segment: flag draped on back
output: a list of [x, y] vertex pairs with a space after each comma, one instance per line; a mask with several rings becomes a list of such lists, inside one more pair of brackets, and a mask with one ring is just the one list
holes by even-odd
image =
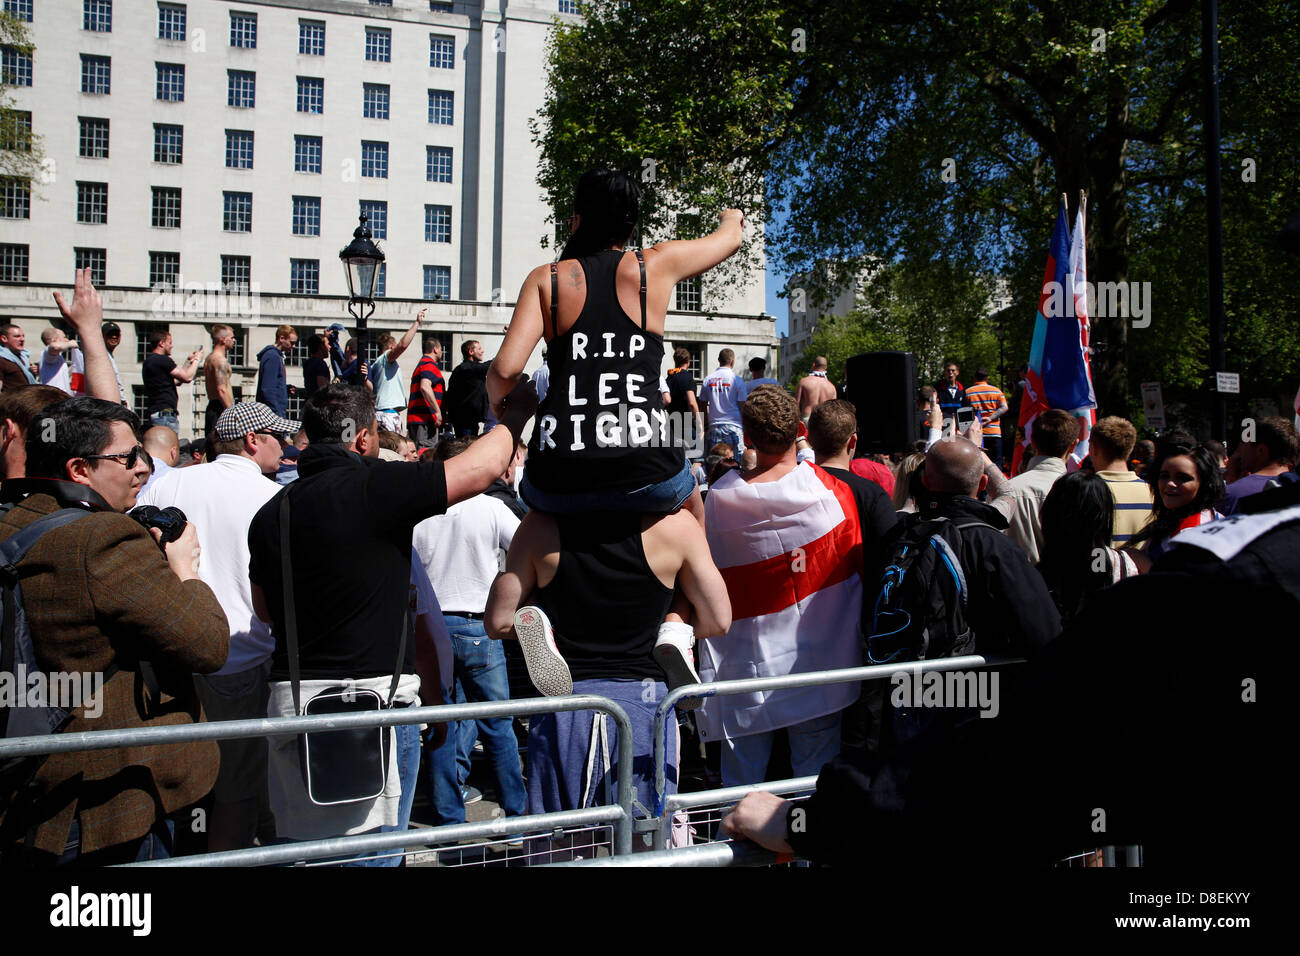
[[1081, 208], [1077, 218], [1072, 241], [1063, 198], [1051, 239], [1032, 340], [1024, 396], [1021, 402], [1018, 423], [1024, 434], [1013, 451], [1012, 474], [1018, 473], [1032, 437], [1032, 424], [1039, 414], [1053, 408], [1068, 410], [1091, 417], [1096, 405], [1090, 370], [1084, 216]]
[[[863, 595], [861, 530], [851, 489], [815, 465], [804, 462], [777, 482], [747, 483], [734, 470], [712, 485], [706, 502], [706, 528], [712, 556], [727, 585], [734, 619], [727, 635], [698, 642], [701, 676], [704, 681], [773, 676], [862, 665], [859, 624]], [[857, 698], [860, 687], [851, 683], [707, 698], [698, 716], [702, 738], [710, 741], [765, 732], [842, 710]]]

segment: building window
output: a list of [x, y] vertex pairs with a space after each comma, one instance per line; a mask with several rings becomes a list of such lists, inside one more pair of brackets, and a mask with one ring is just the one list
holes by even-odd
[[454, 95], [451, 91], [433, 90], [428, 90], [428, 122], [437, 125], [453, 125], [453, 118]]
[[377, 298], [386, 296], [386, 262], [381, 262], [378, 267], [374, 286], [373, 295]]
[[320, 56], [325, 55], [325, 34], [326, 26], [324, 22], [316, 21], [300, 20], [299, 55]]
[[254, 135], [253, 131], [226, 130], [226, 167], [236, 169], [252, 169], [254, 165]]
[[382, 240], [387, 239], [387, 201], [361, 200], [359, 212], [367, 217], [367, 225], [373, 239]]
[[[16, 86], [31, 86], [33, 73], [32, 58], [31, 54], [25, 54], [13, 47], [5, 46], [0, 51], [0, 83]], [[83, 92], [86, 92], [83, 79]]]
[[230, 17], [230, 46], [236, 48], [253, 49], [257, 48], [257, 14], [231, 12]]
[[362, 141], [361, 148], [362, 155], [361, 164], [361, 177], [366, 178], [388, 178], [388, 143], [377, 141]]
[[246, 256], [221, 255], [221, 283], [223, 288], [229, 290], [248, 289], [250, 285], [251, 267], [251, 258]]
[[252, 232], [252, 204], [253, 198], [251, 193], [235, 192], [223, 192], [223, 229], [228, 232]]
[[182, 5], [159, 3], [158, 8], [158, 38], [160, 39], [183, 42], [186, 38], [186, 7]]
[[75, 269], [90, 269], [90, 278], [92, 283], [97, 286], [103, 286], [106, 282], [106, 250], [102, 248], [74, 248], [74, 263]]
[[392, 7], [392, 0], [369, 0], [370, 5]]
[[[452, 13], [454, 8], [454, 4], [453, 0], [430, 0], [429, 6], [431, 12], [440, 13]], [[450, 352], [450, 337], [445, 344], [445, 352]]]
[[112, 0], [83, 0], [83, 30], [95, 32], [111, 32], [112, 26]]
[[[111, 61], [109, 57], [94, 56], [81, 54], [81, 91], [86, 94], [105, 95], [110, 94], [111, 66]], [[30, 57], [27, 57], [27, 82], [15, 85], [31, 85], [31, 70]], [[8, 72], [6, 60], [6, 73]]]
[[319, 259], [291, 259], [290, 293], [298, 295], [314, 295], [319, 293]]
[[320, 174], [322, 170], [322, 138], [317, 136], [295, 135], [295, 148], [294, 171], [302, 173]]
[[318, 114], [323, 113], [323, 92], [324, 82], [323, 78], [304, 77], [300, 76], [297, 79], [297, 112]]
[[32, 115], [30, 111], [14, 110], [8, 110], [6, 115], [0, 116], [0, 150], [5, 150], [30, 153], [32, 146]]
[[453, 151], [451, 147], [427, 146], [426, 177], [427, 181], [441, 183], [452, 183], [452, 167]]
[[429, 242], [446, 243], [451, 243], [451, 207], [442, 205], [425, 205], [425, 240]]
[[79, 117], [80, 130], [79, 141], [79, 156], [86, 158], [109, 158], [109, 140], [110, 120], [103, 118], [97, 118]]
[[178, 125], [154, 124], [154, 162], [168, 164], [178, 164], [182, 163], [183, 145], [183, 127]]
[[3, 7], [3, 11], [22, 21], [29, 22], [33, 22], [33, 0], [4, 0]]
[[454, 69], [455, 63], [454, 37], [430, 34], [430, 68]]
[[160, 228], [179, 228], [181, 224], [181, 189], [169, 187], [153, 187], [152, 214], [151, 222], [152, 226]]
[[682, 280], [675, 286], [675, 307], [677, 311], [691, 311], [696, 312], [701, 311], [702, 291], [701, 277], [696, 277]]
[[578, 5], [576, 0], [559, 0], [558, 8], [558, 12], [562, 14], [578, 14]]
[[228, 106], [238, 108], [255, 108], [255, 90], [256, 74], [250, 71], [228, 70]]
[[673, 342], [674, 346], [686, 349], [690, 354], [689, 370], [693, 378], [698, 382], [703, 378], [703, 363], [702, 359], [705, 351], [704, 344], [696, 342]]
[[387, 29], [366, 27], [365, 36], [365, 46], [364, 57], [366, 61], [379, 62], [391, 62], [391, 31]]
[[424, 265], [423, 270], [423, 299], [428, 300], [450, 299], [451, 277], [451, 271], [449, 266]]
[[156, 99], [161, 101], [176, 102], [183, 102], [185, 79], [184, 66], [179, 64], [156, 63]]
[[29, 248], [27, 244], [0, 244], [0, 281], [11, 282], [28, 282]]
[[319, 197], [313, 197], [293, 196], [292, 201], [292, 234], [296, 236], [320, 236], [320, 223], [321, 201]]
[[149, 284], [151, 288], [162, 286], [172, 287], [176, 285], [180, 274], [180, 252], [160, 252], [150, 251]]
[[108, 187], [107, 183], [77, 182], [77, 210], [76, 217], [78, 223], [103, 224], [107, 222]]
[[390, 87], [386, 84], [368, 84], [363, 84], [363, 118], [372, 118], [385, 120], [389, 119]]
[[30, 180], [16, 177], [2, 177], [0, 181], [0, 218], [17, 219], [30, 219], [30, 205], [31, 187]]

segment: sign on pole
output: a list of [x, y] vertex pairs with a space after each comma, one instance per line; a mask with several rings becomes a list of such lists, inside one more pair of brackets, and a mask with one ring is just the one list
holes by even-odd
[[1161, 430], [1167, 427], [1160, 382], [1152, 382], [1140, 384], [1147, 426], [1152, 429]]
[[1240, 377], [1239, 373], [1224, 372], [1216, 372], [1216, 390], [1221, 393], [1227, 393], [1238, 394], [1240, 391]]

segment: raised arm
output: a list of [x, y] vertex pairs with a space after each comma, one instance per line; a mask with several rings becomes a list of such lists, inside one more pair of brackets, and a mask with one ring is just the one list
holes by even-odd
[[522, 432], [536, 410], [537, 402], [536, 393], [530, 381], [520, 381], [506, 397], [504, 412], [499, 418], [500, 423], [486, 435], [478, 439], [464, 452], [445, 462], [445, 473], [448, 505], [467, 499], [485, 490], [505, 471], [513, 456]]
[[697, 240], [672, 240], [656, 245], [645, 252], [647, 262], [654, 261], [658, 278], [670, 287], [683, 279], [698, 275], [712, 268], [733, 255], [740, 247], [743, 236], [743, 215], [739, 209], [722, 210], [719, 228], [708, 236]]
[[509, 393], [523, 372], [525, 364], [543, 335], [543, 314], [541, 284], [544, 278], [549, 276], [549, 265], [536, 267], [525, 279], [503, 341], [488, 370], [486, 380], [489, 402], [494, 414], [500, 419], [498, 406], [501, 399]]
[[396, 362], [410, 345], [424, 320], [427, 311], [427, 307], [419, 310], [415, 319], [399, 341], [388, 350], [388, 362]]
[[103, 318], [102, 299], [91, 281], [89, 268], [76, 270], [72, 305], [67, 304], [60, 292], [56, 291], [54, 297], [61, 314], [76, 330], [83, 354], [86, 393], [90, 396], [118, 404], [121, 400], [116, 378], [102, 332]]
[[203, 353], [203, 348], [191, 352], [185, 365], [172, 368], [171, 377], [179, 383], [191, 383], [200, 367], [199, 362]]

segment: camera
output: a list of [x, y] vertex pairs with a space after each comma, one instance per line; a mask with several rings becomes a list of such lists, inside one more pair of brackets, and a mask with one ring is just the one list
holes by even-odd
[[189, 522], [183, 511], [175, 507], [158, 508], [150, 505], [143, 505], [130, 510], [127, 514], [147, 529], [158, 528], [162, 534], [158, 544], [165, 550], [166, 545], [179, 538]]

